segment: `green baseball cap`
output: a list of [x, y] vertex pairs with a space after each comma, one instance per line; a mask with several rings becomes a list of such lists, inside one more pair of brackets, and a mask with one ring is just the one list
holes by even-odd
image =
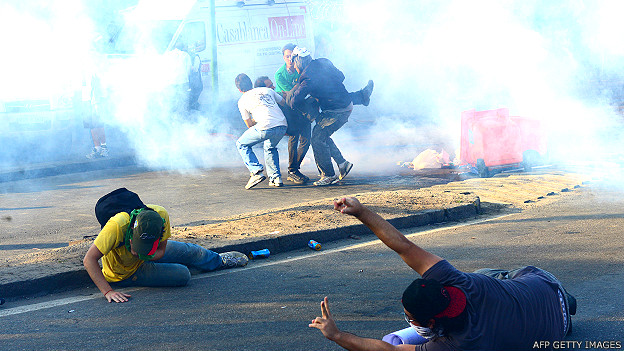
[[155, 210], [146, 209], [138, 213], [133, 228], [133, 233], [131, 241], [133, 250], [140, 256], [153, 256], [158, 248], [159, 241], [164, 231], [164, 220]]

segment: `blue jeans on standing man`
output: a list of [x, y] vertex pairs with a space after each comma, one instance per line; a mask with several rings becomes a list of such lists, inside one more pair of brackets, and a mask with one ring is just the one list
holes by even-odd
[[264, 141], [264, 156], [267, 168], [267, 174], [270, 180], [274, 179], [281, 176], [279, 164], [279, 157], [277, 147], [278, 143], [283, 137], [288, 126], [279, 126], [264, 130], [258, 130], [256, 126], [252, 126], [243, 133], [236, 143], [237, 147], [246, 166], [252, 174], [257, 174], [263, 171], [264, 167], [258, 160], [252, 148], [255, 145]]
[[168, 240], [164, 256], [157, 261], [145, 261], [131, 277], [119, 282], [111, 283], [112, 286], [117, 287], [137, 286], [160, 287], [185, 286], [191, 278], [191, 274], [189, 268], [201, 271], [210, 271], [218, 269], [223, 265], [221, 257], [217, 253], [195, 244]]

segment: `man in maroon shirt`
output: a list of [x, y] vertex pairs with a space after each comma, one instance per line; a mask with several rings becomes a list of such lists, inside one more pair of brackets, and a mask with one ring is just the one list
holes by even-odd
[[532, 350], [538, 342], [563, 340], [571, 328], [570, 314], [575, 314], [576, 300], [564, 290], [560, 282], [549, 272], [530, 266], [511, 271], [486, 269], [471, 273], [464, 273], [455, 268], [448, 262], [416, 245], [380, 216], [362, 205], [354, 198], [344, 198], [334, 203], [334, 208], [342, 213], [352, 215], [368, 226], [382, 242], [397, 253], [414, 270], [423, 277], [411, 283], [403, 293], [402, 300], [406, 320], [425, 341], [418, 345], [392, 345], [382, 340], [363, 338], [338, 330], [329, 309], [327, 296], [321, 304], [322, 317], [316, 317], [309, 326], [321, 330], [324, 336], [348, 350]]

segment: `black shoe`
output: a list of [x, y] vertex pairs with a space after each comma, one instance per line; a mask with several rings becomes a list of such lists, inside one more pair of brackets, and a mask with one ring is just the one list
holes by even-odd
[[362, 104], [365, 106], [368, 106], [370, 102], [370, 97], [372, 93], [374, 86], [374, 82], [371, 80], [369, 80], [367, 84], [362, 90], [363, 100]]

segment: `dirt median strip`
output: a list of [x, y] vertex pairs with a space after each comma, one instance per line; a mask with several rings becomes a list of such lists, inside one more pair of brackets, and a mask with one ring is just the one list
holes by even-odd
[[[310, 239], [327, 242], [371, 233], [357, 219], [335, 212], [332, 205], [334, 199], [328, 198], [283, 208], [270, 209], [231, 217], [206, 220], [204, 224], [172, 228], [172, 240], [195, 243], [218, 252], [236, 250], [247, 254], [251, 251], [267, 248], [275, 254], [305, 247]], [[400, 229], [445, 222], [462, 220], [476, 217], [485, 209], [499, 209], [506, 207], [521, 209], [526, 207], [546, 204], [556, 200], [553, 196], [545, 196], [549, 192], [558, 192], [563, 188], [573, 189], [585, 180], [581, 175], [536, 175], [532, 182], [529, 176], [524, 176], [522, 180], [511, 178], [507, 180], [508, 185], [514, 183], [514, 200], [505, 204], [494, 205], [482, 202], [481, 193], [498, 200], [509, 197], [508, 190], [496, 192], [496, 188], [504, 188], [505, 179], [485, 179], [478, 182], [454, 182], [446, 185], [420, 189], [388, 191], [351, 194]], [[83, 286], [91, 282], [82, 265], [82, 259], [93, 240], [84, 240], [62, 248], [43, 250], [0, 261], [0, 295], [7, 297], [24, 296]], [[522, 183], [533, 198], [536, 187], [544, 190], [544, 201], [527, 204], [522, 201], [522, 191], [518, 189], [518, 183]]]

